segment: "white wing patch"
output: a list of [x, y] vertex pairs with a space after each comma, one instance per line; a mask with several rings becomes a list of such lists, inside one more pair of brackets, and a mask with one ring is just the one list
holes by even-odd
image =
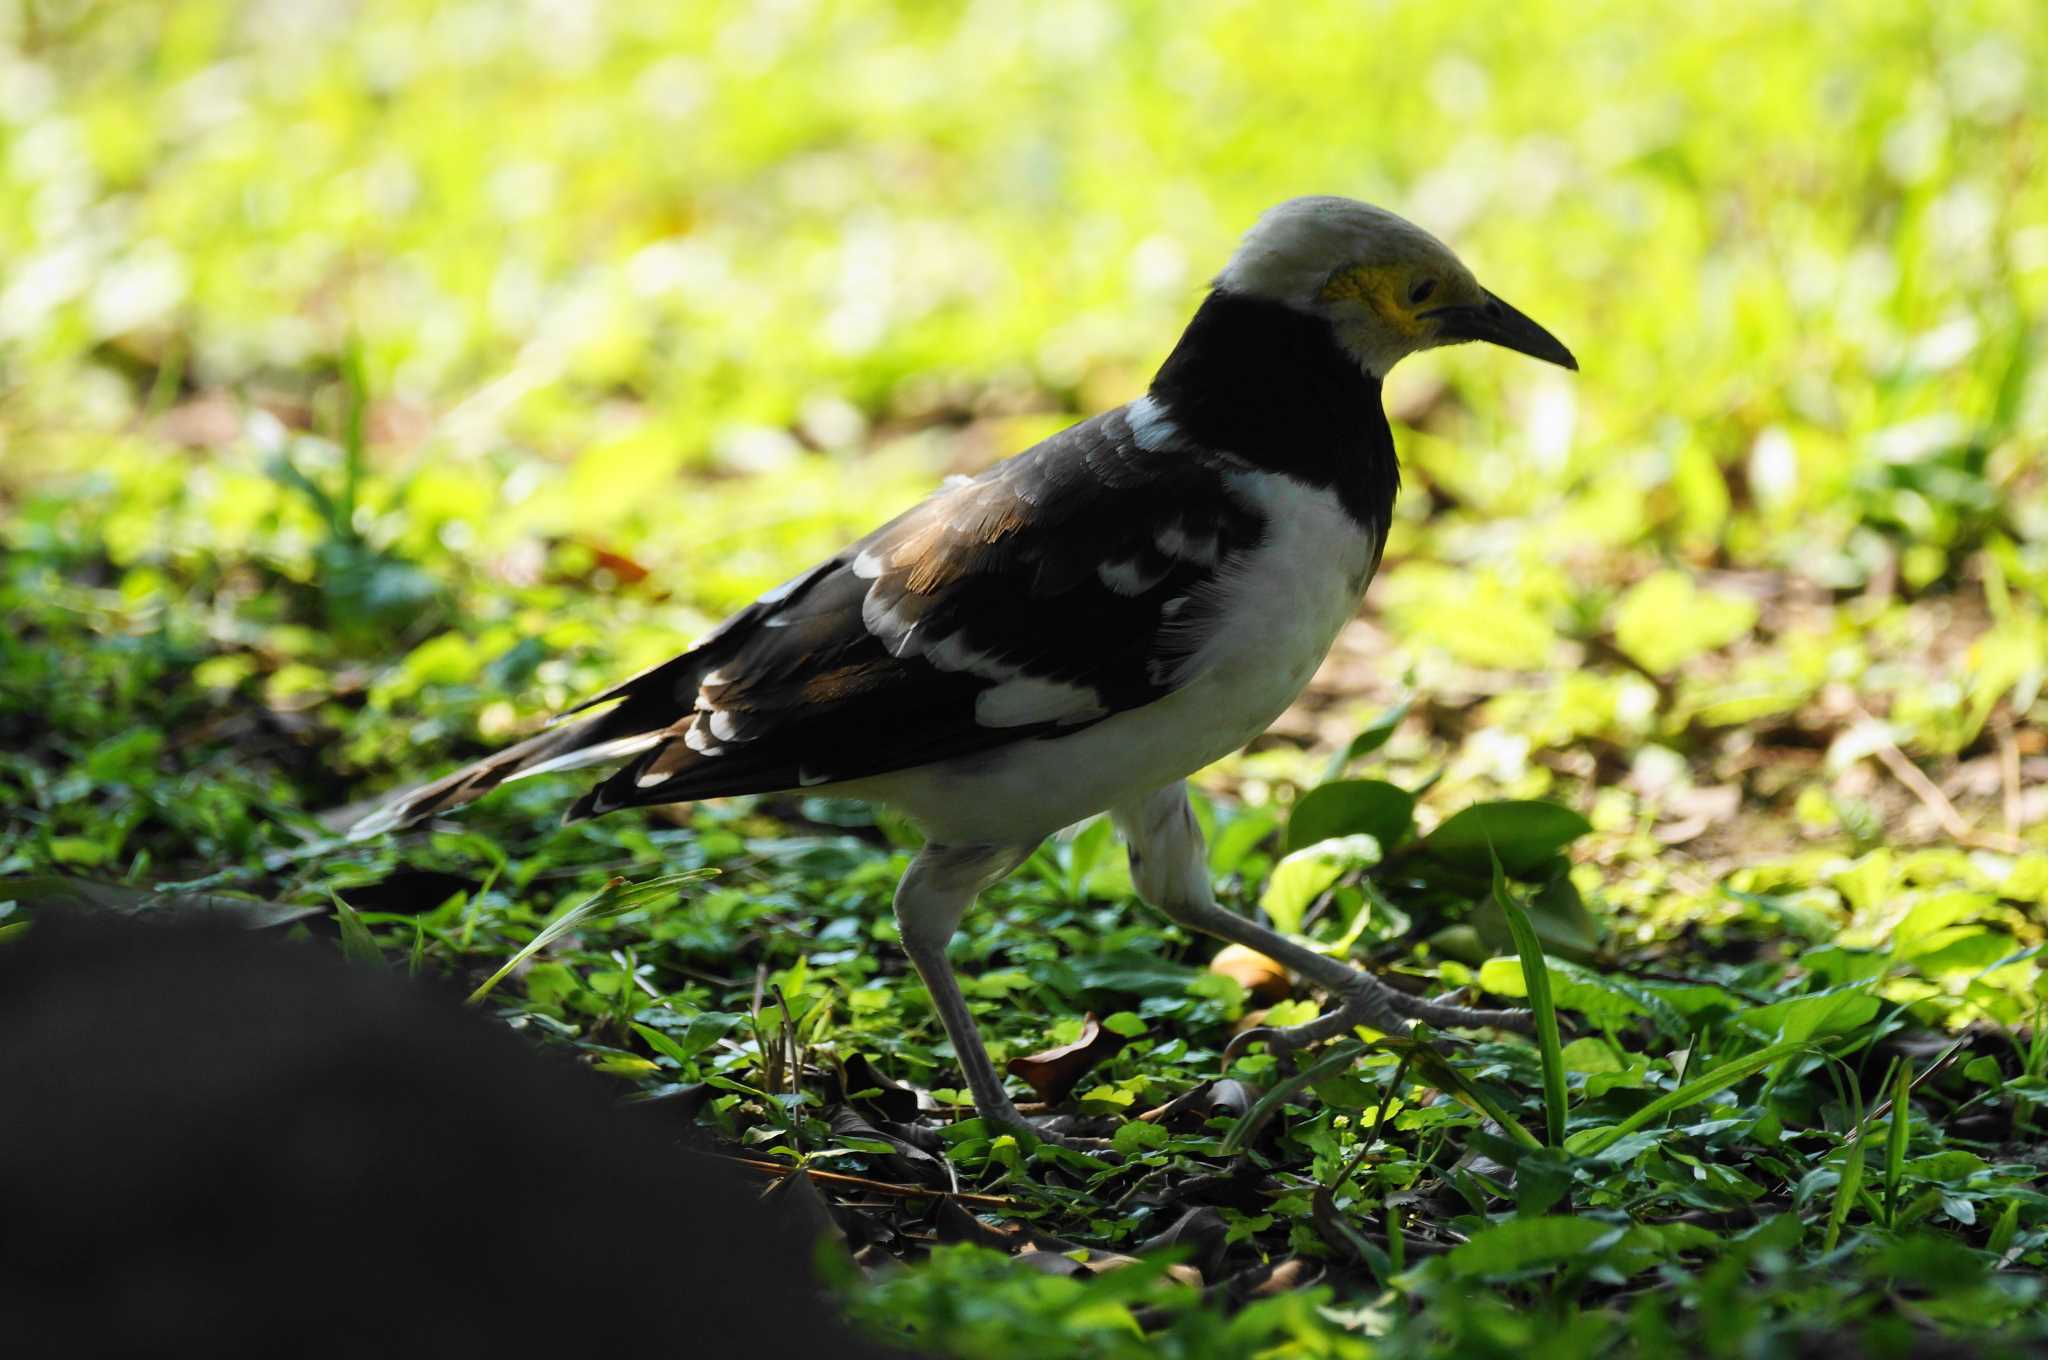
[[1160, 550], [1168, 556], [1200, 566], [1211, 567], [1217, 565], [1221, 557], [1220, 541], [1212, 529], [1190, 534], [1182, 521], [1177, 520], [1160, 530], [1155, 541]]
[[1091, 721], [1108, 714], [1098, 692], [1089, 687], [1021, 675], [977, 695], [975, 713], [978, 725], [995, 728], [1024, 726], [1047, 722], [1068, 724]]
[[1107, 587], [1118, 594], [1133, 597], [1143, 594], [1163, 579], [1170, 567], [1163, 566], [1155, 570], [1149, 569], [1134, 560], [1102, 562], [1097, 569], [1098, 579]]
[[923, 655], [937, 669], [948, 672], [963, 672], [1000, 682], [1017, 678], [1024, 674], [1021, 668], [968, 646], [958, 632], [939, 639], [922, 648]]
[[[900, 659], [921, 655], [926, 648], [916, 641], [918, 621], [905, 618], [893, 604], [885, 602], [879, 591], [871, 586], [862, 603], [862, 623], [869, 633], [882, 643], [891, 655]], [[855, 559], [855, 572], [859, 575], [859, 559]]]
[[1180, 441], [1181, 435], [1179, 427], [1171, 418], [1166, 408], [1148, 394], [1131, 403], [1125, 410], [1125, 417], [1135, 443], [1149, 452], [1158, 452]]

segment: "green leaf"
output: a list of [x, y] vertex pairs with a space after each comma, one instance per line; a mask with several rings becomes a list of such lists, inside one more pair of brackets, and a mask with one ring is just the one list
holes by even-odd
[[1314, 1064], [1285, 1078], [1270, 1088], [1235, 1122], [1226, 1134], [1222, 1146], [1223, 1155], [1234, 1155], [1245, 1147], [1278, 1109], [1306, 1087], [1348, 1066], [1371, 1047], [1362, 1041], [1353, 1039], [1336, 1045]]
[[[1615, 1027], [1646, 1013], [1666, 1035], [1677, 1039], [1687, 1033], [1683, 1020], [1666, 1003], [1619, 978], [1608, 977], [1593, 970], [1546, 954], [1553, 998], [1557, 1007], [1581, 1013], [1602, 1027]], [[1476, 979], [1484, 990], [1502, 997], [1521, 998], [1529, 995], [1522, 962], [1518, 957], [1496, 956], [1481, 963]]]
[[343, 955], [352, 962], [379, 964], [383, 962], [381, 951], [369, 930], [354, 910], [338, 896], [334, 896], [333, 901]]
[[1582, 1256], [1602, 1239], [1620, 1232], [1614, 1225], [1587, 1218], [1561, 1216], [1516, 1217], [1484, 1229], [1449, 1253], [1445, 1261], [1453, 1273], [1461, 1277], [1506, 1274]]
[[[1535, 871], [1520, 876], [1524, 881], [1545, 880], [1522, 904], [1547, 954], [1572, 959], [1589, 959], [1597, 949], [1602, 931], [1584, 905], [1562, 859], [1554, 856]], [[1479, 896], [1465, 921], [1494, 952], [1513, 949], [1513, 936], [1505, 917], [1490, 896], [1490, 863], [1484, 879], [1455, 883], [1445, 880], [1440, 886], [1454, 894]], [[1466, 878], [1462, 870], [1444, 870], [1462, 879]], [[1598, 998], [1590, 999], [1593, 1004], [1602, 1005]]]
[[1325, 773], [1325, 781], [1333, 780], [1351, 763], [1381, 748], [1391, 737], [1411, 709], [1414, 701], [1406, 698], [1360, 731], [1343, 751], [1333, 758]]
[[699, 1013], [690, 1017], [679, 1033], [668, 1032], [636, 1022], [631, 1026], [656, 1052], [671, 1058], [680, 1064], [687, 1065], [729, 1033], [747, 1022], [747, 1017], [736, 1013], [711, 1011]]
[[1407, 836], [1413, 820], [1414, 796], [1396, 786], [1380, 780], [1361, 779], [1327, 782], [1308, 792], [1296, 803], [1288, 820], [1286, 850], [1296, 851], [1334, 837], [1364, 834], [1373, 837], [1382, 848], [1396, 845]]
[[1988, 1235], [1985, 1246], [1987, 1250], [1995, 1256], [2002, 1256], [2009, 1250], [2017, 1232], [2020, 1201], [2016, 1198], [2008, 1201]]
[[1896, 1218], [1899, 1189], [1903, 1179], [1911, 1126], [1910, 1097], [1912, 1082], [1912, 1062], [1908, 1060], [1899, 1063], [1892, 1091], [1892, 1106], [1886, 1148], [1884, 1188], [1887, 1224], [1893, 1223]]
[[1612, 1074], [1626, 1071], [1624, 1065], [1607, 1043], [1597, 1038], [1583, 1037], [1562, 1045], [1562, 1056], [1567, 1071], [1585, 1074]]
[[1346, 873], [1356, 868], [1368, 868], [1380, 862], [1380, 844], [1371, 836], [1353, 835], [1321, 841], [1287, 855], [1276, 865], [1259, 902], [1276, 929], [1286, 934], [1298, 931], [1308, 907]]
[[1163, 1148], [1169, 1143], [1171, 1135], [1163, 1125], [1135, 1120], [1128, 1120], [1119, 1126], [1112, 1137], [1112, 1143], [1115, 1149], [1126, 1156], [1133, 1156]]
[[1570, 842], [1592, 831], [1591, 825], [1580, 813], [1556, 804], [1530, 800], [1509, 800], [1474, 805], [1454, 814], [1423, 839], [1422, 846], [1429, 854], [1484, 876], [1496, 855], [1507, 874], [1523, 876], [1544, 863]]
[[580, 922], [595, 915], [617, 913], [659, 898], [681, 886], [712, 876], [716, 871], [707, 869], [661, 876], [636, 885], [616, 876], [590, 898], [566, 910], [551, 921], [466, 998], [466, 1004], [477, 1005], [521, 964], [575, 928]]
[[1782, 1041], [1800, 1041], [1858, 1030], [1875, 1017], [1882, 1003], [1862, 983], [1847, 987], [1801, 996], [1739, 1012], [1736, 1017], [1743, 1026], [1760, 1035], [1771, 1035]]
[[1209, 861], [1212, 873], [1219, 878], [1237, 872], [1246, 859], [1279, 825], [1278, 813], [1269, 807], [1239, 809], [1235, 816], [1224, 822], [1210, 844]]
[[1528, 918], [1509, 892], [1502, 867], [1496, 859], [1493, 865], [1493, 899], [1506, 917], [1515, 939], [1534, 1015], [1544, 1083], [1546, 1142], [1553, 1147], [1561, 1146], [1564, 1140], [1567, 1095], [1564, 1063], [1557, 1016], [1541, 945]]
[[1387, 1046], [1406, 1051], [1410, 1062], [1417, 1073], [1492, 1120], [1524, 1147], [1533, 1149], [1543, 1147], [1541, 1141], [1497, 1104], [1485, 1090], [1468, 1078], [1426, 1039], [1417, 1038], [1404, 1041], [1387, 1041]]
[[1616, 1125], [1584, 1130], [1567, 1140], [1566, 1148], [1582, 1156], [1592, 1157], [1625, 1135], [1647, 1126], [1671, 1113], [1698, 1103], [1777, 1062], [1811, 1047], [1805, 1040], [1780, 1042], [1725, 1063], [1708, 1073], [1656, 1098]]
[[1854, 1136], [1847, 1140], [1838, 1154], [1839, 1174], [1822, 1245], [1823, 1251], [1832, 1251], [1838, 1242], [1840, 1233], [1859, 1195], [1866, 1168], [1865, 1146], [1863, 1128], [1859, 1127]]

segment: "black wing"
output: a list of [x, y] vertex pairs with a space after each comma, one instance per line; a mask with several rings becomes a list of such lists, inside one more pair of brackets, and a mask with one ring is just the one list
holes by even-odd
[[1067, 733], [1161, 697], [1184, 681], [1180, 666], [1206, 638], [1220, 573], [1263, 536], [1263, 520], [1228, 484], [1237, 463], [1186, 449], [1141, 447], [1120, 410], [1077, 425], [970, 481], [942, 491], [741, 613], [691, 652], [611, 692], [624, 706], [663, 705], [671, 714], [658, 742], [576, 805], [572, 817], [629, 805], [800, 787], [885, 773], [1043, 735]]
[[949, 487], [739, 612], [688, 652], [630, 680], [581, 707], [616, 706], [449, 776], [378, 815], [375, 830], [467, 802], [512, 775], [629, 759], [569, 811], [572, 820], [628, 806], [803, 787], [876, 775], [1039, 737], [1069, 733], [1167, 694], [1187, 680], [1187, 664], [1211, 633], [1224, 575], [1264, 536], [1264, 518], [1231, 485], [1244, 463], [1155, 437], [1141, 443], [1121, 409], [1078, 424], [967, 482]]

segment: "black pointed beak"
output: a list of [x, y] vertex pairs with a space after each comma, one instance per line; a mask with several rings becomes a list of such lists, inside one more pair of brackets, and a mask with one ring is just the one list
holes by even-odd
[[1560, 341], [1532, 319], [1489, 291], [1483, 304], [1441, 307], [1428, 314], [1441, 319], [1441, 337], [1447, 342], [1486, 341], [1573, 370], [1579, 368], [1576, 359]]

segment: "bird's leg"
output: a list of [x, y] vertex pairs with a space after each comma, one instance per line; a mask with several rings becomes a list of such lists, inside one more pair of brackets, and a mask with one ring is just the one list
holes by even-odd
[[1214, 898], [1203, 841], [1182, 783], [1174, 783], [1111, 814], [1128, 844], [1133, 882], [1139, 895], [1177, 924], [1254, 949], [1329, 991], [1337, 1003], [1332, 1012], [1298, 1026], [1249, 1030], [1232, 1041], [1231, 1054], [1257, 1038], [1282, 1053], [1341, 1034], [1362, 1023], [1386, 1033], [1403, 1033], [1411, 1019], [1442, 1027], [1497, 1027], [1526, 1030], [1532, 1025], [1528, 1011], [1476, 1009], [1409, 996], [1361, 969], [1314, 951], [1219, 905]]
[[978, 1115], [994, 1127], [1035, 1137], [1048, 1137], [1017, 1110], [990, 1059], [947, 956], [948, 945], [966, 908], [980, 891], [1002, 879], [1030, 856], [1034, 846], [945, 846], [929, 844], [918, 853], [899, 884], [894, 904], [903, 946], [924, 983], [958, 1059]]

